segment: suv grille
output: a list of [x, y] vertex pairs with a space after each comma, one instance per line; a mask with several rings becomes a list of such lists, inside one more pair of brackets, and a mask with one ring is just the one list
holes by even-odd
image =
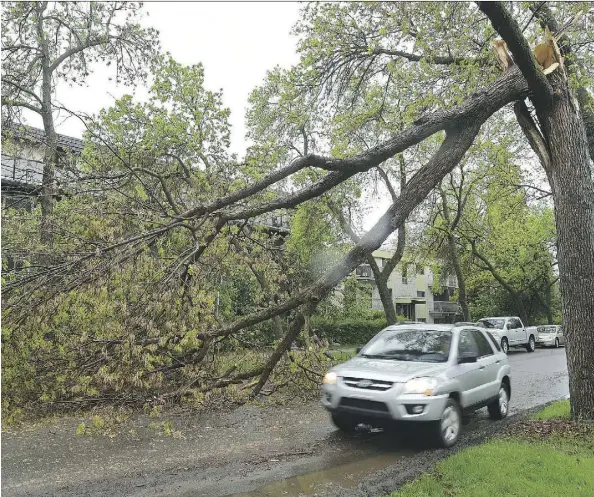
[[343, 380], [346, 385], [352, 388], [359, 388], [369, 390], [381, 391], [385, 391], [389, 389], [393, 386], [393, 382], [378, 380], [370, 380], [362, 378], [344, 377]]
[[369, 400], [350, 398], [346, 397], [341, 399], [340, 405], [346, 407], [351, 407], [368, 410], [368, 411], [385, 412], [389, 412], [387, 405], [381, 402], [373, 401]]

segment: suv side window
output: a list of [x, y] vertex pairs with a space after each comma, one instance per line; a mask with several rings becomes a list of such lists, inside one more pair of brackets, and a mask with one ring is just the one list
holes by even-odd
[[477, 343], [479, 352], [478, 356], [483, 357], [495, 354], [494, 353], [487, 339], [481, 332], [477, 330], [473, 330], [472, 332], [474, 336], [476, 343]]
[[465, 353], [471, 353], [479, 357], [479, 350], [475, 340], [472, 335], [472, 330], [465, 330], [460, 333], [460, 336], [458, 346], [458, 357]]
[[488, 331], [485, 331], [486, 334], [490, 340], [497, 351], [500, 352], [501, 350], [501, 348], [499, 344], [492, 334]]

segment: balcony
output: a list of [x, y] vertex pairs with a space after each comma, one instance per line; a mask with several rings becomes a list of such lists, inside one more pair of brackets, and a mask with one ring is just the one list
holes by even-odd
[[356, 278], [362, 280], [369, 280], [373, 279], [373, 275], [370, 264], [362, 264], [356, 268]]
[[454, 314], [458, 313], [460, 308], [458, 302], [438, 301], [434, 301], [430, 306], [429, 310], [430, 314]]

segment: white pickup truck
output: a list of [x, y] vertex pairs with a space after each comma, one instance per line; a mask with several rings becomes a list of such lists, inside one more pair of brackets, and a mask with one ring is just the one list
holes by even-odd
[[527, 330], [520, 318], [515, 317], [491, 317], [480, 319], [478, 324], [486, 329], [500, 342], [502, 351], [507, 354], [511, 346], [524, 346], [528, 352], [534, 352], [536, 345], [536, 337], [534, 333]]

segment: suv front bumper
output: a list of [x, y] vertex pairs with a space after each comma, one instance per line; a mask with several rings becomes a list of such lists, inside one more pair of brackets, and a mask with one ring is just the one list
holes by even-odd
[[403, 384], [396, 383], [390, 389], [383, 391], [374, 391], [346, 386], [339, 377], [337, 383], [333, 385], [323, 385], [322, 390], [322, 404], [328, 410], [337, 414], [348, 414], [358, 419], [374, 421], [379, 420], [412, 421], [435, 421], [440, 420], [449, 396], [445, 394], [441, 395], [428, 396], [421, 394], [402, 394]]

